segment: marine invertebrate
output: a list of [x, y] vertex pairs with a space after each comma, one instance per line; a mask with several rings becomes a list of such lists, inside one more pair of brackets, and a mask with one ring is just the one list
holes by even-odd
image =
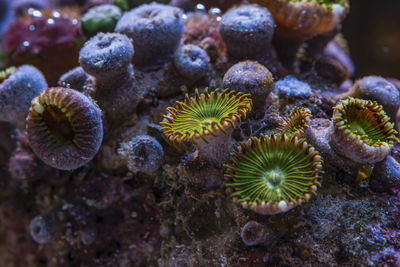
[[[311, 40], [304, 44], [299, 54], [299, 73], [279, 84], [273, 93], [275, 82], [285, 78], [289, 72], [282, 67], [274, 52], [278, 47], [271, 46], [241, 66], [242, 60], [228, 54], [218, 28], [224, 11], [233, 6], [246, 4], [252, 0], [190, 0], [192, 5], [198, 7], [182, 15], [185, 26], [178, 48], [193, 44], [204, 50], [210, 58], [206, 74], [198, 80], [184, 76], [174, 65], [173, 60], [176, 50], [159, 59], [162, 66], [149, 62], [140, 67], [133, 64], [135, 40], [120, 34], [110, 33], [94, 36], [82, 53], [82, 66], [78, 67], [78, 54], [64, 56], [76, 65], [65, 70], [61, 78], [57, 77], [60, 86], [78, 91], [100, 105], [103, 110], [103, 142], [93, 160], [72, 171], [57, 170], [39, 159], [29, 145], [25, 130], [18, 130], [11, 123], [0, 121], [0, 266], [62, 265], [67, 266], [266, 266], [297, 266], [303, 264], [313, 266], [364, 266], [396, 263], [380, 256], [382, 248], [388, 250], [388, 258], [400, 247], [400, 219], [399, 191], [390, 187], [397, 186], [396, 168], [377, 168], [391, 157], [374, 164], [359, 164], [338, 153], [328, 144], [334, 94], [345, 92], [354, 83], [349, 79], [345, 85], [338, 86], [343, 77], [341, 68], [349, 69], [340, 58], [345, 51], [334, 51], [310, 54]], [[268, 217], [243, 208], [221, 192], [225, 172], [224, 163], [228, 164], [233, 145], [254, 136], [279, 132], [276, 128], [282, 121], [283, 135], [300, 138], [297, 132], [304, 129], [302, 134], [324, 160], [323, 185], [309, 201], [290, 211]], [[225, 89], [224, 84], [231, 90], [247, 94], [252, 103], [252, 110], [235, 122], [234, 130], [229, 123], [225, 134], [220, 130], [207, 136], [208, 145], [201, 138], [174, 144], [186, 150], [177, 150], [165, 142], [160, 124], [168, 106], [177, 108], [176, 100], [184, 102], [186, 92], [195, 99], [195, 88], [199, 87], [199, 96], [207, 85], [209, 93], [217, 88]], [[58, 6], [70, 3], [80, 12], [73, 22], [80, 28], [80, 19], [86, 8], [105, 3], [125, 3], [130, 0], [48, 0], [55, 9], [46, 11], [30, 9], [21, 19], [29, 24], [36, 15], [51, 21], [48, 13], [65, 16]], [[368, 176], [368, 169], [361, 169], [359, 165], [375, 167], [369, 188], [348, 190], [359, 169], [361, 179]], [[301, 125], [304, 121], [289, 118], [293, 106], [310, 108], [314, 117], [305, 129]], [[64, 65], [63, 49], [46, 60]], [[8, 55], [0, 46], [0, 66], [10, 65]], [[391, 151], [392, 159], [400, 160], [400, 144], [395, 144]], [[30, 236], [30, 221], [39, 214], [40, 218], [32, 235], [39, 243]], [[312, 50], [321, 52], [323, 40], [318, 40]], [[379, 53], [388, 59], [394, 50], [388, 45], [389, 53]], [[54, 222], [47, 217], [49, 211], [57, 218]], [[364, 9], [368, 4], [369, 0], [358, 4]], [[386, 19], [380, 17], [380, 24], [387, 26]], [[139, 5], [152, 0], [135, 0]], [[369, 45], [378, 39], [371, 35]], [[33, 53], [23, 57], [29, 61]], [[47, 76], [49, 72], [43, 68], [42, 73]], [[338, 27], [327, 35], [337, 33]]]
[[327, 34], [336, 28], [340, 24], [347, 14], [349, 10], [348, 0], [328, 0], [326, 1], [312, 0], [254, 0], [252, 1], [267, 7], [272, 14], [277, 25], [276, 36], [274, 41], [277, 45], [277, 51], [281, 59], [286, 66], [291, 69], [295, 68], [295, 64], [298, 48], [303, 44], [305, 40], [309, 39], [317, 35]]
[[268, 243], [271, 244], [273, 241], [274, 237], [274, 233], [269, 229], [263, 225], [255, 221], [249, 221], [242, 227], [241, 232], [241, 238], [243, 242], [244, 242], [246, 246], [265, 245]]
[[213, 161], [217, 162], [226, 157], [227, 153], [227, 149], [231, 133], [236, 124], [240, 122], [242, 117], [246, 117], [247, 113], [252, 109], [252, 102], [248, 94], [233, 91], [225, 90], [221, 92], [218, 89], [208, 93], [207, 88], [204, 93], [200, 94], [197, 89], [194, 98], [187, 95], [183, 101], [177, 101], [176, 108], [171, 107], [167, 108], [168, 114], [164, 115], [164, 119], [161, 123], [163, 133], [167, 141], [175, 146], [189, 142], [194, 142], [200, 153]]
[[108, 4], [96, 6], [90, 9], [82, 16], [81, 21], [81, 26], [82, 30], [87, 37], [92, 37], [99, 32], [113, 32], [116, 25], [122, 14], [120, 8], [114, 5]]
[[27, 115], [33, 98], [40, 94], [39, 93], [47, 88], [47, 83], [41, 72], [33, 66], [25, 65], [16, 68], [11, 67], [0, 73], [0, 120], [10, 122], [21, 129], [25, 129], [25, 119]]
[[383, 108], [388, 115], [394, 120], [399, 106], [400, 106], [400, 93], [396, 86], [384, 78], [376, 76], [366, 76], [356, 81], [349, 91], [336, 97], [338, 99], [343, 99], [349, 96], [366, 100], [376, 101], [378, 103], [383, 106]]
[[279, 135], [252, 137], [246, 142], [242, 142], [238, 148], [233, 153], [231, 165], [225, 165], [227, 169], [225, 176], [227, 191], [235, 202], [240, 203], [244, 208], [248, 208], [258, 213], [270, 215], [287, 211], [298, 205], [310, 199], [320, 185], [318, 179], [322, 169], [322, 161], [318, 152], [310, 145], [308, 145], [305, 139], [299, 139], [294, 136], [288, 136], [284, 134]]
[[238, 63], [232, 66], [225, 74], [223, 78], [223, 88], [229, 88], [233, 90], [251, 94], [252, 102], [253, 100], [254, 113], [256, 117], [263, 116], [265, 112], [264, 108], [266, 103], [266, 99], [269, 94], [272, 90], [274, 85], [272, 73], [264, 66], [255, 61], [251, 61], [247, 60]]
[[181, 47], [176, 50], [174, 56], [174, 64], [180, 74], [187, 78], [192, 80], [196, 80], [200, 79], [206, 75], [209, 69], [210, 58], [204, 50], [198, 46], [189, 44]]
[[117, 75], [122, 72], [121, 77], [127, 74], [127, 70], [134, 53], [133, 47], [129, 39], [125, 35], [116, 33], [98, 33], [97, 35], [87, 41], [84, 46], [80, 51], [79, 58], [79, 62], [82, 67], [87, 73], [96, 77], [97, 84], [103, 82], [107, 83], [107, 80]]
[[30, 234], [34, 241], [35, 241], [40, 244], [45, 244], [50, 242], [54, 237], [56, 233], [57, 228], [55, 224], [55, 219], [50, 215], [46, 215], [48, 216], [37, 216], [33, 218], [30, 222], [29, 226]]
[[95, 77], [95, 82], [94, 89], [91, 93], [92, 98], [96, 100], [110, 122], [118, 123], [122, 120], [131, 115], [135, 110], [138, 100], [137, 90], [134, 89], [132, 58], [134, 54], [134, 50], [131, 41], [125, 35], [117, 33], [99, 33], [86, 42], [79, 55], [79, 62], [84, 71]]
[[278, 28], [277, 27], [278, 34], [283, 34], [290, 36], [312, 37], [316, 35], [324, 34], [328, 33], [341, 23], [349, 11], [349, 7], [348, 0], [265, 0], [255, 0], [261, 5], [266, 6], [273, 15]]
[[310, 121], [311, 113], [309, 109], [305, 108], [300, 108], [296, 106], [297, 107], [294, 107], [290, 114], [289, 118], [285, 118], [283, 123], [280, 125], [279, 130], [280, 132], [285, 134], [289, 136], [298, 136], [302, 135], [308, 126], [308, 124]]
[[220, 24], [220, 33], [227, 47], [228, 53], [233, 57], [241, 59], [251, 58], [262, 55], [267, 55], [269, 50], [271, 49], [271, 42], [274, 32], [274, 20], [268, 9], [255, 5], [245, 5], [243, 6], [235, 7], [227, 11], [222, 17]]
[[118, 22], [114, 31], [125, 34], [133, 40], [133, 44], [136, 52], [133, 61], [135, 65], [142, 66], [159, 65], [172, 58], [171, 56], [178, 46], [183, 30], [182, 10], [174, 7], [155, 3], [144, 4], [124, 14]]
[[332, 119], [333, 122], [330, 133], [330, 144], [334, 147], [337, 152], [358, 163], [375, 163], [383, 160], [389, 153], [394, 142], [398, 141], [396, 136], [397, 131], [393, 129], [393, 123], [390, 123], [390, 119], [383, 110], [382, 106], [375, 101], [363, 100], [350, 97], [345, 100], [341, 100], [334, 108]]
[[133, 173], [142, 172], [148, 174], [150, 174], [157, 170], [162, 165], [164, 156], [164, 152], [162, 147], [158, 141], [151, 137], [146, 135], [142, 135], [131, 139], [129, 142], [122, 143], [118, 152], [122, 157], [126, 160], [128, 169]]
[[32, 100], [32, 104], [27, 119], [27, 131], [30, 145], [32, 149], [39, 158], [47, 164], [58, 169], [69, 170], [78, 168], [91, 160], [97, 152], [101, 144], [103, 136], [103, 131], [101, 115], [101, 111], [94, 102], [79, 92], [71, 89], [56, 87], [43, 91], [39, 96]]

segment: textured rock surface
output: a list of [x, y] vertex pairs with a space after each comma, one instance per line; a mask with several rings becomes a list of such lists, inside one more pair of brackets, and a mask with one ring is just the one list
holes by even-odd
[[[320, 76], [314, 66], [317, 59], [302, 51], [298, 56], [300, 73], [289, 73], [275, 57], [262, 57], [255, 60], [272, 72], [276, 90], [268, 94], [263, 116], [246, 118], [232, 133], [232, 146], [253, 136], [275, 133], [278, 126], [295, 106], [307, 107], [313, 116], [305, 136], [320, 152], [325, 163], [321, 187], [310, 201], [285, 213], [269, 216], [264, 216], [242, 208], [228, 198], [224, 187], [209, 186], [222, 183], [224, 169], [205, 169], [201, 162], [193, 160], [190, 168], [198, 169], [199, 176], [188, 176], [187, 168], [194, 149], [189, 146], [189, 151], [177, 150], [164, 140], [159, 125], [168, 107], [183, 99], [185, 94], [194, 95], [195, 87], [201, 90], [222, 87], [224, 74], [239, 61], [230, 56], [219, 33], [219, 10], [207, 12], [198, 8], [195, 14], [187, 12], [181, 44], [200, 46], [210, 58], [207, 74], [195, 81], [181, 75], [170, 61], [148, 69], [131, 64], [125, 57], [124, 77], [119, 77], [112, 69], [95, 77], [78, 68], [61, 77], [60, 85], [73, 87], [96, 101], [98, 87], [107, 92], [99, 104], [105, 105], [109, 116], [103, 118], [105, 138], [95, 158], [80, 168], [69, 171], [62, 171], [47, 166], [32, 153], [24, 133], [8, 123], [0, 122], [0, 238], [0, 266], [272, 266], [400, 266], [400, 191], [393, 173], [398, 170], [400, 151], [398, 145], [393, 149], [390, 157], [378, 164], [370, 182], [360, 185], [355, 183], [359, 165], [346, 158], [336, 155], [326, 139], [335, 102], [330, 97], [344, 92], [336, 82], [343, 79], [342, 73], [323, 68], [325, 76]], [[118, 149], [136, 137], [148, 135], [156, 142], [157, 151], [163, 151], [164, 156], [156, 155], [161, 161], [145, 171], [130, 170]], [[249, 222], [256, 223], [259, 238], [249, 246], [244, 243], [242, 231]], [[229, 7], [228, 1], [204, 1], [206, 8], [217, 6], [224, 11]], [[174, 5], [190, 10], [195, 7], [184, 1], [172, 1]], [[126, 110], [119, 116], [122, 101]], [[86, 6], [95, 5], [97, 1], [87, 1]], [[127, 104], [129, 97], [135, 97], [131, 104]], [[112, 92], [122, 92], [116, 96]]]

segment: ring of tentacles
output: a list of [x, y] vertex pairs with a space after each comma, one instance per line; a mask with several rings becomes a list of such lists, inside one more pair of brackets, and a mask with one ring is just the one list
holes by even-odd
[[247, 113], [252, 109], [252, 102], [249, 94], [233, 91], [226, 90], [220, 91], [218, 89], [208, 93], [207, 88], [204, 93], [200, 94], [197, 89], [194, 98], [187, 95], [183, 101], [177, 101], [175, 108], [171, 107], [167, 108], [168, 114], [164, 116], [164, 121], [160, 123], [165, 137], [170, 143], [175, 144], [186, 142], [192, 142], [201, 139], [208, 144], [206, 137], [211, 136], [217, 136], [221, 133], [226, 134], [230, 128], [234, 128], [237, 123], [240, 122], [242, 117], [246, 117]]
[[32, 104], [27, 119], [27, 131], [30, 145], [35, 154], [47, 164], [55, 168], [67, 170], [76, 169], [91, 160], [95, 155], [100, 147], [103, 136], [103, 129], [101, 115], [101, 111], [93, 101], [79, 92], [72, 89], [57, 87], [53, 87], [41, 92], [39, 96], [32, 100]]
[[350, 97], [342, 100], [334, 108], [332, 120], [333, 122], [333, 132], [331, 136], [333, 142], [337, 150], [338, 150], [347, 157], [357, 162], [364, 163], [373, 163], [381, 161], [389, 154], [390, 150], [393, 146], [394, 142], [398, 142], [397, 133], [389, 118], [384, 111], [382, 106], [375, 102]]
[[274, 214], [287, 211], [292, 208], [310, 199], [311, 195], [316, 193], [317, 187], [320, 186], [319, 176], [322, 171], [322, 161], [320, 155], [311, 145], [307, 144], [306, 139], [300, 139], [295, 136], [288, 136], [284, 134], [276, 134], [278, 135], [253, 137], [246, 142], [241, 143], [239, 147], [235, 150], [231, 159], [232, 165], [226, 165], [227, 170], [225, 175], [227, 191], [233, 199], [244, 207], [262, 214]]

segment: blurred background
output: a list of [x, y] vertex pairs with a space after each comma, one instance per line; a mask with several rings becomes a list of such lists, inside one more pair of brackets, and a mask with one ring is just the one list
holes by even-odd
[[[355, 78], [367, 75], [378, 75], [400, 79], [400, 0], [350, 0], [351, 10], [343, 25], [343, 33], [348, 42], [351, 54], [356, 66], [356, 73]], [[80, 3], [113, 2], [113, 0], [15, 0], [11, 0], [14, 2], [47, 2], [59, 5], [66, 5], [79, 2]], [[229, 6], [235, 3], [241, 2], [241, 0], [194, 0], [192, 1], [205, 4], [208, 9], [216, 5], [223, 6]], [[4, 4], [7, 0], [0, 0], [0, 17], [5, 8]], [[139, 4], [145, 2], [149, 2], [153, 0], [129, 0]], [[163, 0], [166, 4], [169, 0]], [[174, 2], [179, 0], [172, 0], [170, 1]]]
[[356, 71], [355, 78], [367, 75], [380, 75], [386, 77], [400, 78], [400, 0], [350, 0], [351, 10], [343, 25], [343, 33], [348, 42], [352, 59], [354, 60], [356, 67]]

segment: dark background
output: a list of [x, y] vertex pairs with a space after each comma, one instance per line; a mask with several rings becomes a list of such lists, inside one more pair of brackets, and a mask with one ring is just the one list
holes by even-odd
[[367, 75], [378, 75], [400, 79], [400, 0], [350, 0], [351, 9], [350, 13], [346, 19], [343, 26], [343, 33], [348, 42], [351, 54], [356, 66], [356, 71], [355, 78], [361, 77]]

